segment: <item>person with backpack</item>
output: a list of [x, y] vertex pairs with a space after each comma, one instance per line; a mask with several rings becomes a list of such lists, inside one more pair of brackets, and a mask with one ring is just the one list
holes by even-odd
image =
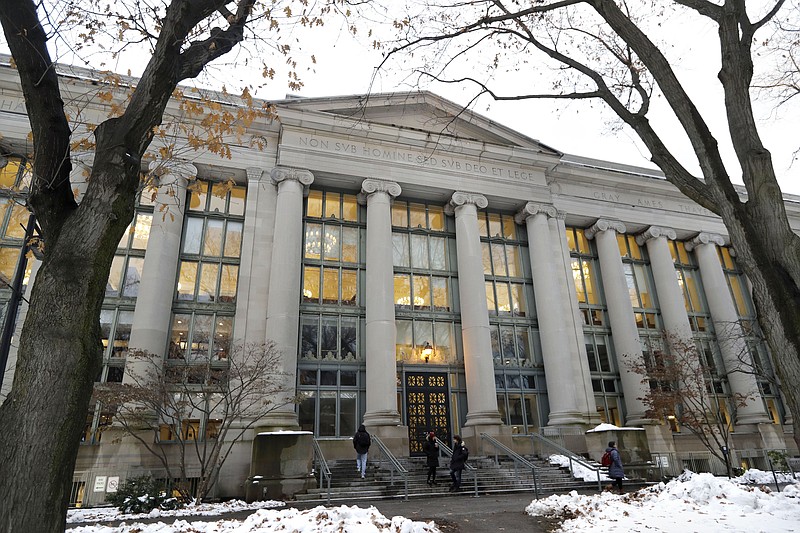
[[463, 443], [459, 435], [455, 435], [453, 438], [454, 442], [453, 447], [453, 451], [450, 464], [450, 474], [452, 482], [449, 491], [454, 492], [458, 491], [461, 485], [462, 473], [468, 458], [469, 452], [467, 448]]
[[439, 447], [435, 437], [435, 433], [431, 431], [426, 439], [425, 443], [423, 445], [423, 451], [426, 456], [426, 464], [428, 469], [427, 476], [427, 482], [428, 486], [432, 486], [436, 485], [436, 469], [439, 464]]
[[601, 466], [608, 466], [608, 475], [615, 481], [615, 485], [619, 493], [623, 493], [623, 485], [624, 471], [619, 451], [617, 449], [615, 441], [610, 441], [601, 460]]
[[361, 478], [364, 479], [367, 465], [367, 456], [369, 448], [371, 444], [371, 439], [369, 434], [366, 430], [364, 424], [361, 424], [358, 429], [353, 438], [353, 445], [357, 454], [357, 471], [361, 473]]

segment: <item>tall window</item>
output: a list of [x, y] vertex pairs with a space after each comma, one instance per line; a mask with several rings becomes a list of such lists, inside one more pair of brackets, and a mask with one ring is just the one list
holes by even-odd
[[298, 408], [298, 419], [302, 430], [313, 431], [319, 436], [352, 436], [357, 429], [358, 387], [359, 372], [354, 368], [329, 369], [321, 368], [304, 368], [299, 371], [298, 377], [301, 399]]
[[[570, 250], [572, 277], [583, 322], [584, 342], [597, 411], [603, 422], [621, 425], [624, 421], [621, 398], [621, 386], [619, 380], [619, 371], [607, 316], [607, 310], [599, 274], [598, 257], [583, 229], [568, 227], [566, 231], [567, 242]], [[623, 235], [619, 242], [621, 255], [639, 258], [639, 248], [629, 249], [628, 241]], [[639, 306], [640, 293], [635, 282], [635, 275], [632, 270], [632, 278], [628, 279], [629, 289], [632, 281]]]
[[197, 180], [189, 187], [188, 209], [185, 216], [178, 277], [174, 299], [168, 360], [191, 362], [202, 360], [225, 361], [230, 354], [238, 279], [245, 205], [245, 188], [227, 183]]
[[[27, 195], [31, 177], [31, 171], [27, 161], [21, 158], [7, 157], [5, 166], [0, 169], [0, 303], [5, 314], [7, 303], [11, 295], [11, 287], [25, 234], [25, 230], [30, 214], [26, 207]], [[24, 275], [22, 291], [24, 291], [30, 276], [32, 261], [28, 261]]]
[[710, 315], [706, 302], [698, 267], [693, 254], [687, 251], [682, 241], [668, 241], [669, 247], [675, 267], [676, 275], [684, 297], [686, 309], [693, 332], [707, 332], [711, 328], [710, 321]]

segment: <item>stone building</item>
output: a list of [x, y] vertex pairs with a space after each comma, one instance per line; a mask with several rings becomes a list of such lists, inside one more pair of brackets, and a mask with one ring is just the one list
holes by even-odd
[[[589, 451], [583, 433], [601, 423], [645, 428], [650, 451], [676, 457], [704, 449], [670, 420], [649, 420], [642, 400], [645, 386], [624, 360], [644, 361], [663, 346], [665, 331], [695, 345], [708, 369], [719, 410], [729, 416], [739, 461], [766, 449], [791, 448], [792, 422], [769, 375], [769, 356], [764, 346], [740, 330], [730, 341], [730, 330], [755, 319], [749, 290], [720, 218], [685, 197], [656, 171], [566, 154], [432, 94], [423, 92], [316, 98], [290, 98], [275, 103], [278, 118], [252, 124], [247, 133], [266, 142], [264, 150], [231, 142], [229, 160], [210, 153], [189, 151], [168, 166], [171, 189], [141, 196], [131, 228], [120, 244], [111, 271], [101, 321], [104, 351], [100, 381], [124, 382], [131, 369], [125, 355], [130, 347], [147, 350], [169, 368], [208, 358], [224, 366], [234, 343], [274, 341], [301, 402], [278, 409], [259, 422], [257, 430], [302, 429], [314, 434], [328, 459], [353, 457], [349, 439], [362, 422], [400, 457], [418, 453], [425, 433], [432, 430], [445, 440], [458, 432], [480, 450], [480, 432], [495, 435], [524, 451], [525, 434], [570, 435], [577, 452]], [[24, 194], [27, 118], [17, 78], [6, 57], [0, 67], [0, 141], [4, 154], [0, 273], [5, 281], [12, 277], [21, 240], [19, 224], [28, 214], [10, 199]], [[91, 488], [100, 476], [123, 477], [159, 466], [136, 442], [108, 439], [113, 417], [98, 407], [89, 413], [75, 476]], [[241, 497], [255, 431], [249, 432], [225, 465], [217, 494]], [[66, 102], [84, 93], [93, 73], [64, 69]], [[732, 372], [743, 353], [767, 369], [763, 376]], [[76, 195], [91, 164], [91, 154], [74, 154]], [[85, 117], [103, 117], [108, 104], [97, 99], [83, 103]], [[799, 198], [786, 196], [786, 206], [792, 225], [800, 225]], [[733, 417], [729, 399], [737, 393], [754, 395]], [[196, 420], [195, 435], [212, 437], [213, 420]], [[14, 362], [13, 350], [3, 386], [7, 391]], [[161, 216], [159, 205], [170, 204], [170, 217]]]

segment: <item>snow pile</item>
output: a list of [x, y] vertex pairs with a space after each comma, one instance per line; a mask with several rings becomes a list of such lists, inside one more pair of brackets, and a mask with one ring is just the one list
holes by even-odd
[[278, 532], [307, 533], [336, 533], [347, 532], [370, 533], [441, 533], [434, 523], [416, 522], [400, 516], [389, 519], [384, 516], [373, 507], [366, 509], [344, 506], [329, 508], [320, 506], [313, 509], [300, 511], [295, 509], [275, 510], [258, 510], [243, 521], [232, 520], [212, 522], [191, 522], [179, 520], [172, 524], [157, 523], [153, 524], [123, 524], [118, 527], [96, 526], [81, 526], [67, 530], [71, 533], [182, 533], [190, 531], [194, 533], [267, 533]]
[[[597, 482], [597, 472], [589, 469], [575, 462], [572, 462], [572, 474], [574, 478], [581, 479], [590, 482]], [[550, 455], [548, 459], [550, 464], [568, 468], [570, 467], [570, 461], [567, 456], [553, 454], [555, 455]], [[600, 481], [608, 481], [611, 479], [602, 471], [600, 471]]]
[[153, 509], [150, 513], [134, 514], [121, 514], [116, 507], [72, 509], [67, 512], [67, 523], [75, 523], [109, 521], [126, 521], [145, 518], [154, 518], [172, 516], [210, 516], [239, 511], [265, 509], [285, 506], [284, 502], [271, 500], [249, 503], [239, 500], [232, 500], [227, 502], [215, 504], [202, 503], [188, 506], [174, 510], [167, 510]]
[[687, 472], [679, 478], [668, 483], [646, 488], [630, 494], [620, 495], [607, 492], [583, 496], [574, 491], [567, 495], [558, 495], [532, 502], [525, 510], [532, 515], [543, 515], [563, 519], [560, 531], [564, 533], [601, 530], [607, 532], [684, 533], [688, 531], [729, 531], [755, 533], [795, 532], [800, 519], [800, 492], [793, 486], [781, 493], [754, 487], [741, 485], [709, 474], [694, 474]]
[[[732, 479], [732, 481], [742, 484], [775, 484], [775, 479], [771, 471], [764, 471], [752, 468], [746, 471], [742, 476]], [[791, 474], [776, 472], [776, 475], [778, 483], [797, 483], [798, 479]]]

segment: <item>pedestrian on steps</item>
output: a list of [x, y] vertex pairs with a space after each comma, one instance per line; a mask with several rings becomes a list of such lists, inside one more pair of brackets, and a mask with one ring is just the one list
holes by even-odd
[[462, 477], [462, 473], [468, 458], [468, 449], [463, 443], [459, 435], [454, 435], [453, 452], [450, 464], [450, 474], [452, 482], [450, 488], [450, 492], [457, 492], [460, 488]]
[[427, 482], [428, 486], [436, 486], [436, 469], [439, 465], [439, 447], [435, 437], [435, 433], [431, 430], [423, 446], [423, 450], [426, 456], [426, 464], [428, 468], [427, 477]]
[[357, 454], [357, 470], [360, 474], [363, 480], [365, 477], [368, 451], [371, 444], [371, 439], [369, 434], [366, 430], [364, 424], [361, 424], [358, 429], [353, 438], [353, 445]]

